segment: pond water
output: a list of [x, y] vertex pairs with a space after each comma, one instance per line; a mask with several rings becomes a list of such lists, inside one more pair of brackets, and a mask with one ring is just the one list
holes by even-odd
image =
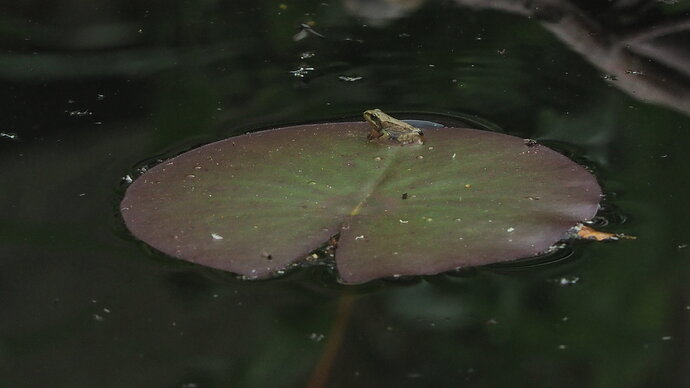
[[[618, 0], [595, 8], [560, 0], [547, 9], [533, 9], [524, 2], [496, 1], [489, 6], [476, 1], [298, 1], [168, 2], [120, 0], [48, 5], [32, 0], [0, 12], [0, 172], [0, 385], [30, 387], [281, 387], [556, 386], [569, 387], [690, 386], [690, 293], [690, 171], [687, 153], [690, 137], [688, 30], [656, 32], [655, 26], [688, 18], [689, 3], [651, 2], [649, 8]], [[202, 144], [249, 131], [285, 125], [360, 117], [363, 110], [377, 107], [408, 119], [466, 118], [515, 136], [538, 139], [593, 169], [606, 193], [600, 229], [639, 237], [631, 242], [569, 244], [556, 260], [508, 264], [403, 280], [380, 280], [357, 286], [343, 286], [326, 266], [307, 267], [268, 281], [243, 281], [230, 274], [176, 260], [152, 251], [129, 235], [117, 210], [129, 178], [138, 176], [138, 168]]]

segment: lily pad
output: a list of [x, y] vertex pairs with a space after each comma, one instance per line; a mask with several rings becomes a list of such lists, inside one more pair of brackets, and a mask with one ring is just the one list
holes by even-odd
[[153, 167], [129, 186], [120, 208], [126, 224], [134, 236], [167, 254], [188, 261], [241, 274], [249, 278], [270, 277], [300, 261], [335, 235], [339, 235], [335, 258], [340, 278], [346, 283], [359, 283], [388, 276], [433, 274], [461, 267], [475, 266], [539, 255], [563, 237], [571, 227], [596, 215], [602, 191], [593, 175], [566, 157], [546, 147], [503, 134], [466, 128], [424, 128], [425, 144], [403, 146], [372, 143], [365, 140], [370, 128], [364, 123], [333, 123], [293, 126], [237, 136], [194, 149]]

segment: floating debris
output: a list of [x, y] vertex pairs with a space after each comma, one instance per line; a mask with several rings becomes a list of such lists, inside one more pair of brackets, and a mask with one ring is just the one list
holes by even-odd
[[322, 341], [325, 337], [325, 335], [323, 334], [316, 333], [312, 333], [309, 335], [309, 339], [312, 341], [317, 342], [317, 343]]
[[220, 235], [215, 233], [211, 233], [211, 237], [215, 240], [223, 240], [223, 237]]
[[361, 76], [348, 76], [342, 75], [338, 77], [340, 78], [339, 79], [345, 82], [355, 82], [360, 80], [364, 78]]
[[303, 59], [308, 59], [313, 57], [317, 54], [314, 52], [305, 52], [300, 55], [300, 59], [305, 60]]
[[315, 68], [311, 67], [301, 67], [297, 69], [289, 72], [289, 73], [298, 78], [303, 78], [310, 72], [315, 70]]
[[559, 279], [555, 279], [551, 281], [554, 282], [562, 286], [570, 286], [575, 284], [579, 282], [580, 278], [576, 276], [571, 276], [573, 277], [563, 277]]
[[574, 229], [575, 236], [578, 238], [583, 239], [599, 241], [607, 241], [623, 239], [635, 240], [637, 237], [623, 234], [616, 234], [598, 231], [590, 227], [586, 226], [582, 224], [578, 224]]
[[0, 132], [0, 138], [5, 138], [11, 140], [18, 140], [18, 136], [16, 133], [10, 132]]
[[71, 117], [83, 117], [93, 115], [93, 112], [92, 112], [87, 109], [83, 109], [85, 110], [64, 111]]
[[306, 23], [303, 23], [298, 26], [298, 31], [293, 37], [293, 41], [299, 41], [306, 38], [310, 35], [313, 35], [321, 38], [325, 38], [325, 36], [319, 33], [313, 29], [311, 25]]

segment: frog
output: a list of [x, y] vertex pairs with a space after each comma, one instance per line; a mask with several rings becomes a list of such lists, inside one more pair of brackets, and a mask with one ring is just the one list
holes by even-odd
[[371, 142], [405, 145], [420, 144], [424, 144], [424, 138], [422, 130], [400, 120], [396, 119], [385, 113], [379, 109], [372, 109], [364, 111], [363, 115], [364, 119], [371, 124], [371, 131], [367, 138]]

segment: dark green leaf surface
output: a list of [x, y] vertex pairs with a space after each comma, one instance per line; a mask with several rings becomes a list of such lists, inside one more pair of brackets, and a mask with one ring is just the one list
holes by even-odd
[[582, 167], [544, 146], [526, 146], [522, 139], [492, 132], [461, 128], [425, 128], [426, 144], [400, 147], [366, 142], [367, 125], [362, 122], [295, 126], [234, 137], [189, 151], [149, 170], [130, 186], [121, 205], [124, 221], [135, 236], [163, 252], [185, 260], [255, 278], [268, 277], [300, 260], [334, 235], [341, 234], [335, 256], [341, 279], [347, 283], [360, 283], [383, 276], [433, 274], [459, 267], [480, 265], [537, 255], [562, 238], [569, 228], [596, 215], [601, 192], [595, 178]]

